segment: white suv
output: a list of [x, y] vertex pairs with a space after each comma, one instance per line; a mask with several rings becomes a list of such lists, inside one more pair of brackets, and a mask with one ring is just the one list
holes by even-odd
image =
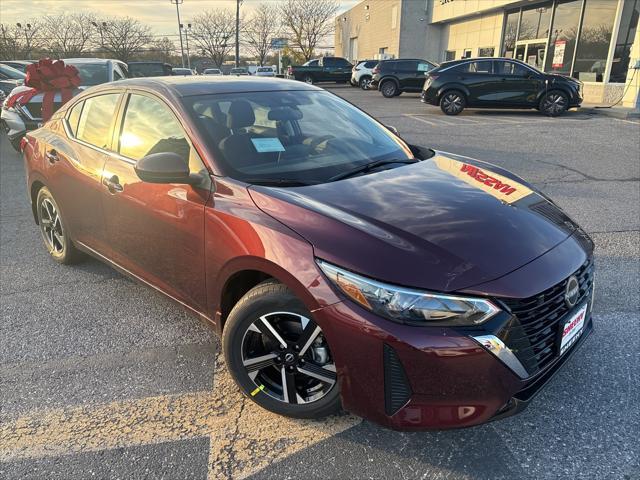
[[352, 70], [351, 83], [354, 86], [359, 86], [364, 90], [368, 90], [373, 75], [372, 72], [373, 68], [379, 63], [377, 60], [362, 60], [356, 62]]

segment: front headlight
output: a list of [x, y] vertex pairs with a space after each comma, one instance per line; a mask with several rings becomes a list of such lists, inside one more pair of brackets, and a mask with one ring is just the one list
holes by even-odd
[[489, 301], [484, 299], [452, 295], [446, 295], [399, 287], [375, 281], [342, 269], [317, 258], [317, 264], [335, 286], [350, 298], [362, 306], [376, 314], [397, 322], [415, 325], [428, 326], [474, 326], [484, 323], [499, 312], [499, 308]]

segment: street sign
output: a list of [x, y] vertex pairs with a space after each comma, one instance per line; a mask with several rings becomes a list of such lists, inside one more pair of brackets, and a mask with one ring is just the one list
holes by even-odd
[[284, 48], [288, 45], [288, 39], [286, 38], [272, 38], [271, 41], [271, 49], [276, 50], [280, 50]]

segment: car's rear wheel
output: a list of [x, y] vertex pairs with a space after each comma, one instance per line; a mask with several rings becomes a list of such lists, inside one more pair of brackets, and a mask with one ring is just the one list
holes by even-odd
[[314, 82], [314, 80], [312, 76], [310, 75], [305, 75], [303, 78], [303, 82], [307, 83], [308, 84], [313, 84]]
[[335, 364], [331, 351], [322, 330], [309, 312], [287, 287], [274, 281], [267, 281], [251, 289], [233, 308], [224, 327], [223, 346], [226, 361], [232, 376], [245, 395], [264, 408], [281, 415], [299, 418], [320, 418], [337, 412], [341, 407]]
[[383, 96], [387, 98], [391, 98], [397, 96], [398, 90], [399, 90], [397, 86], [394, 81], [390, 80], [387, 80], [382, 83], [380, 87], [380, 90]]
[[37, 194], [36, 203], [36, 209], [38, 222], [40, 229], [42, 238], [49, 255], [56, 261], [62, 264], [69, 264], [77, 262], [81, 257], [81, 253], [74, 246], [64, 222], [62, 213], [56, 201], [47, 187], [42, 187]]
[[568, 108], [569, 101], [567, 95], [559, 91], [550, 91], [545, 94], [540, 101], [539, 110], [547, 116], [557, 116], [563, 114]]
[[359, 85], [362, 90], [368, 90], [370, 86], [372, 78], [369, 76], [364, 76], [360, 78]]
[[466, 101], [465, 97], [463, 93], [456, 90], [452, 90], [444, 93], [440, 99], [440, 107], [443, 112], [447, 115], [457, 115], [463, 111], [466, 105]]

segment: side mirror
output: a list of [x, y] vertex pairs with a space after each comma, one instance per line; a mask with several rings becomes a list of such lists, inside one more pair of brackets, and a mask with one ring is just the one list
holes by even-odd
[[148, 183], [155, 183], [166, 184], [170, 183], [187, 184], [194, 184], [199, 183], [201, 179], [199, 175], [191, 175], [189, 171], [188, 163], [184, 158], [177, 154], [172, 152], [162, 152], [148, 155], [138, 160], [134, 168], [136, 173], [141, 180]]
[[399, 137], [400, 137], [400, 135], [396, 127], [388, 125], [385, 125], [385, 127], [395, 135]]

